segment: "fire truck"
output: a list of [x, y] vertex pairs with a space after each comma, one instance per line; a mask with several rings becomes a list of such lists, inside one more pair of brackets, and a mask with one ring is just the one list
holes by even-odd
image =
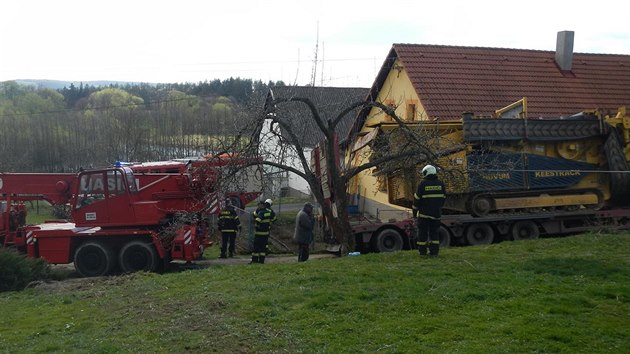
[[[40, 257], [53, 264], [73, 264], [81, 276], [102, 276], [113, 272], [158, 271], [174, 260], [192, 262], [201, 258], [205, 249], [211, 245], [208, 235], [207, 213], [219, 211], [213, 205], [218, 204], [224, 196], [216, 187], [216, 174], [210, 169], [189, 168], [194, 165], [203, 166], [203, 161], [187, 162], [170, 161], [151, 165], [152, 171], [145, 170], [142, 164], [132, 167], [121, 164], [106, 168], [83, 170], [76, 174], [66, 173], [0, 173], [0, 242], [6, 247], [13, 247], [33, 257]], [[39, 225], [26, 225], [26, 201], [43, 200], [54, 206], [65, 206], [69, 208], [70, 220], [51, 220]], [[245, 204], [257, 197], [257, 193], [231, 193], [231, 197], [238, 198], [239, 202]]]

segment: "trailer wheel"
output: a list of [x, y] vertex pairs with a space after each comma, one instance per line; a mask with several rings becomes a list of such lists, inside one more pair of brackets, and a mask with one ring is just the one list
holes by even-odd
[[80, 275], [86, 277], [104, 276], [110, 273], [115, 265], [115, 260], [113, 252], [108, 245], [98, 242], [87, 242], [80, 245], [77, 249], [74, 256], [74, 262], [75, 268]]
[[402, 237], [398, 231], [391, 229], [384, 229], [379, 232], [375, 237], [373, 241], [375, 250], [379, 252], [387, 252], [398, 251], [402, 250], [404, 242]]
[[512, 227], [511, 233], [514, 240], [521, 240], [538, 239], [540, 232], [537, 224], [530, 220], [525, 221], [520, 221], [515, 223]]
[[120, 269], [125, 273], [129, 273], [139, 271], [144, 271], [153, 272], [157, 270], [159, 266], [159, 260], [154, 247], [152, 244], [140, 241], [132, 241], [123, 246], [120, 252], [119, 259]]
[[440, 242], [440, 247], [446, 247], [450, 246], [451, 240], [451, 236], [449, 231], [446, 227], [442, 226], [441, 225], [438, 231], [438, 234]]
[[491, 244], [494, 239], [494, 232], [492, 228], [489, 224], [483, 223], [476, 223], [468, 226], [466, 233], [466, 239], [470, 245]]

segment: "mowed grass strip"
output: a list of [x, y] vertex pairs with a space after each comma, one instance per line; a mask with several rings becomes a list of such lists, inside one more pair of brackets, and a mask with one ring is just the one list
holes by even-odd
[[117, 352], [322, 353], [506, 353], [627, 353], [630, 340], [630, 234], [591, 234], [562, 238], [500, 243], [492, 245], [444, 249], [439, 258], [420, 258], [415, 251], [314, 260], [303, 263], [225, 266], [167, 274], [137, 274], [95, 279], [74, 279], [32, 288], [21, 292], [0, 294], [0, 350], [8, 352], [48, 352], [69, 351], [99, 353]]

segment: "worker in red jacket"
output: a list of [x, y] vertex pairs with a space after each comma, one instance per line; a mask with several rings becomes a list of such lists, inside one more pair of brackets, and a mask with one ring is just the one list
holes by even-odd
[[440, 243], [439, 236], [439, 231], [441, 214], [441, 210], [445, 202], [446, 196], [446, 189], [444, 184], [437, 176], [437, 171], [435, 167], [431, 165], [427, 165], [422, 170], [423, 180], [420, 182], [414, 195], [413, 212], [414, 218], [417, 218], [418, 234], [418, 239], [417, 244], [420, 255], [427, 255], [427, 247], [431, 256], [438, 256]]

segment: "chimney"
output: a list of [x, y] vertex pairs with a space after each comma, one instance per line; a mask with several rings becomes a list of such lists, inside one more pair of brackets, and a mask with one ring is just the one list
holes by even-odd
[[571, 71], [572, 67], [574, 37], [574, 31], [561, 31], [557, 33], [557, 42], [556, 47], [555, 60], [560, 69], [564, 71]]

